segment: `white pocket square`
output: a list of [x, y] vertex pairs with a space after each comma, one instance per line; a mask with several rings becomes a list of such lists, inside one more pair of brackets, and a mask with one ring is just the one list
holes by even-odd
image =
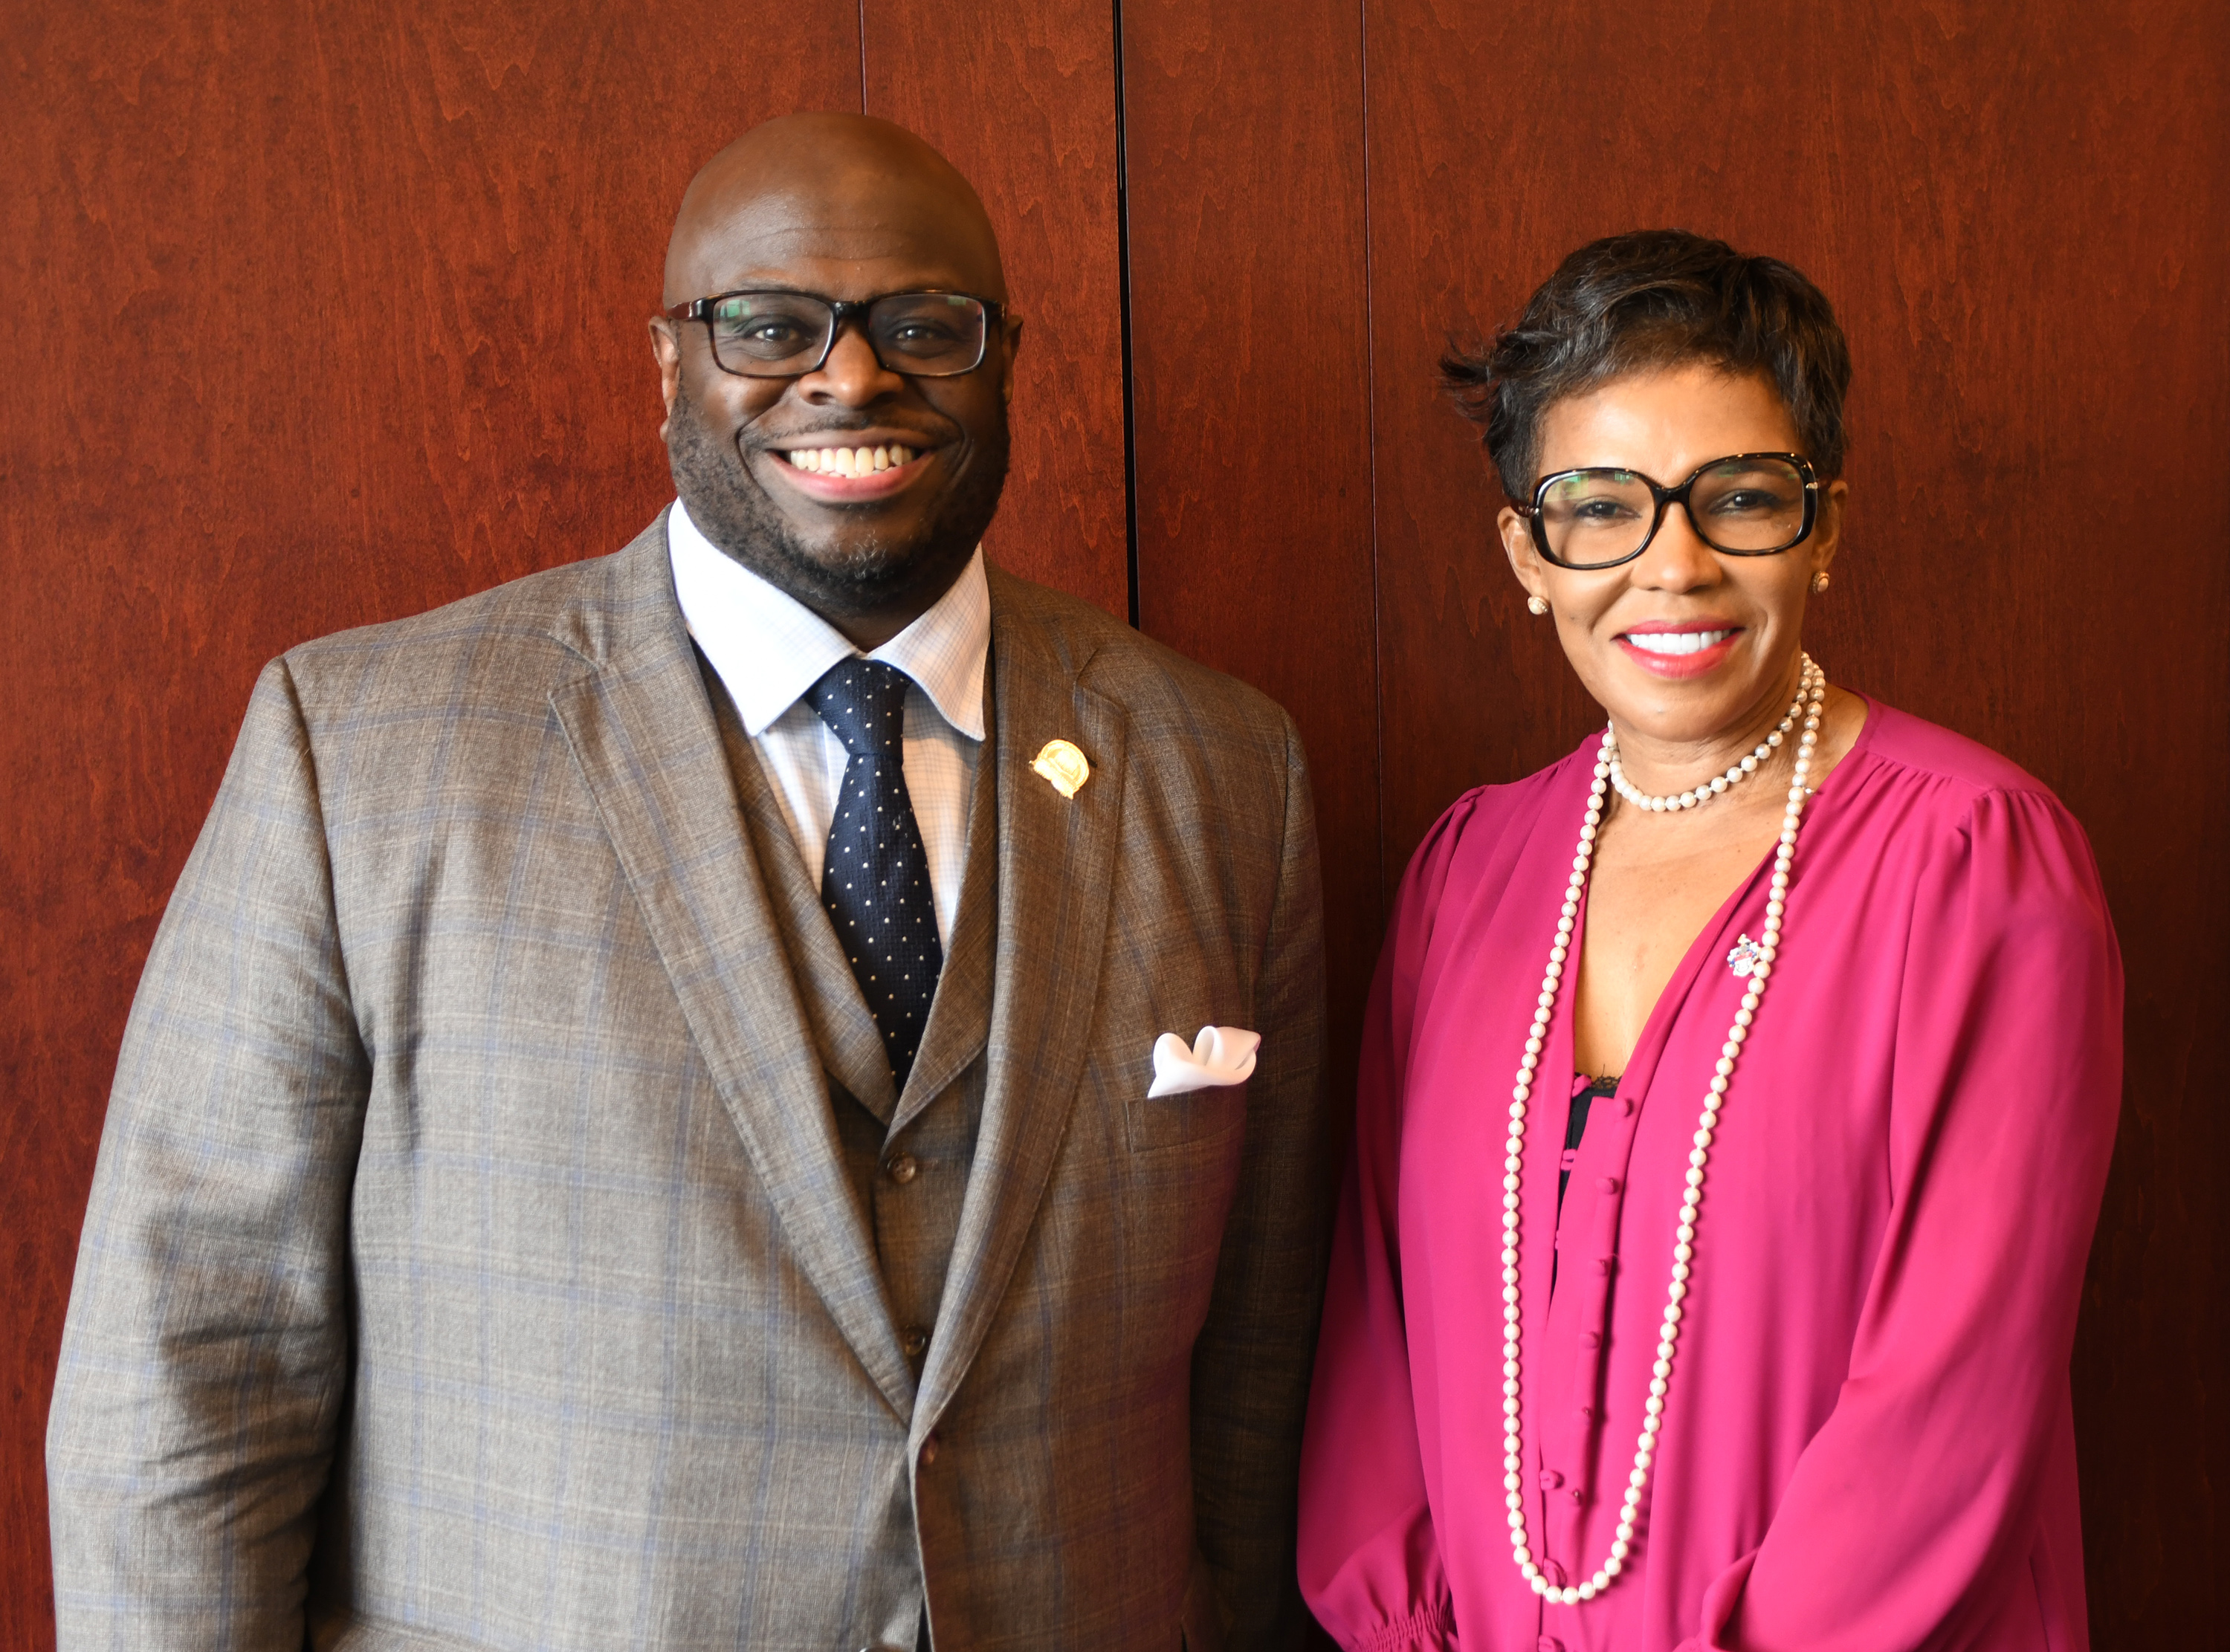
[[1213, 1025], [1203, 1027], [1189, 1049], [1176, 1033], [1162, 1033], [1152, 1048], [1156, 1077], [1147, 1094], [1150, 1099], [1246, 1082], [1254, 1070], [1260, 1034], [1243, 1029]]

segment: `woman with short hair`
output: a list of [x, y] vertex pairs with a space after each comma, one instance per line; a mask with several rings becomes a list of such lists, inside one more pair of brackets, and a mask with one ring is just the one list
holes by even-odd
[[1549, 769], [1458, 799], [1417, 850], [1394, 910], [1366, 1027], [1355, 1152], [1344, 1194], [1302, 1470], [1301, 1582], [1318, 1617], [1347, 1648], [1569, 1649], [1569, 1652], [2081, 1648], [2087, 1643], [2067, 1367], [2082, 1278], [2119, 1103], [2121, 969], [2095, 866], [2081, 829], [2045, 786], [1986, 749], [1831, 683], [1801, 642], [1807, 602], [1827, 592], [1843, 509], [1845, 344], [1826, 299], [1795, 269], [1692, 235], [1650, 231], [1599, 241], [1569, 257], [1489, 352], [1447, 363], [1514, 503], [1498, 518], [1509, 562], [1609, 724]]

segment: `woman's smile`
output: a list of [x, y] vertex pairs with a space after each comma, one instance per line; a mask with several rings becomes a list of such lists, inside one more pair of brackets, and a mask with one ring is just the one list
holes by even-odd
[[1743, 627], [1722, 622], [1644, 622], [1618, 633], [1613, 640], [1631, 662], [1659, 677], [1683, 678], [1702, 676], [1718, 667], [1731, 656], [1744, 632]]

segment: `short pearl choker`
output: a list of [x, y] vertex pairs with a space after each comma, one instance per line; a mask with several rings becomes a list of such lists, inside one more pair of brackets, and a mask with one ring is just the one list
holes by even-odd
[[1656, 796], [1643, 793], [1626, 777], [1614, 734], [1607, 736], [1603, 749], [1611, 784], [1624, 800], [1641, 809], [1660, 812], [1690, 808], [1710, 801], [1756, 771], [1783, 742], [1801, 713], [1806, 696], [1806, 685], [1801, 672], [1797, 697], [1776, 728], [1747, 755], [1724, 774], [1679, 794]]
[[1520, 1392], [1519, 1190], [1528, 1102], [1566, 962], [1602, 813], [1606, 781], [1614, 774], [1615, 736], [1606, 730], [1556, 930], [1512, 1093], [1505, 1166], [1502, 1264], [1504, 1315], [1505, 1488], [1513, 1560], [1536, 1594], [1569, 1605], [1592, 1599], [1622, 1571], [1633, 1546], [1635, 1521], [1660, 1431], [1692, 1261], [1695, 1225], [1711, 1141], [1736, 1061], [1758, 1008], [1777, 952], [1792, 861], [1825, 699], [1825, 675], [1807, 654], [1802, 660], [1798, 701], [1782, 729], [1785, 732], [1801, 710], [1802, 725], [1756, 961], [1707, 1090], [1689, 1159], [1667, 1296], [1644, 1418], [1608, 1557], [1591, 1578], [1574, 1587], [1550, 1583], [1533, 1555], [1525, 1526]]

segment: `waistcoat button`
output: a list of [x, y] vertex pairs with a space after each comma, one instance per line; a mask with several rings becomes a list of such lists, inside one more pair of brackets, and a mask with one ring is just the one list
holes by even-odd
[[909, 1184], [918, 1174], [918, 1167], [917, 1160], [909, 1154], [899, 1153], [886, 1161], [886, 1168], [892, 1180], [900, 1185]]

